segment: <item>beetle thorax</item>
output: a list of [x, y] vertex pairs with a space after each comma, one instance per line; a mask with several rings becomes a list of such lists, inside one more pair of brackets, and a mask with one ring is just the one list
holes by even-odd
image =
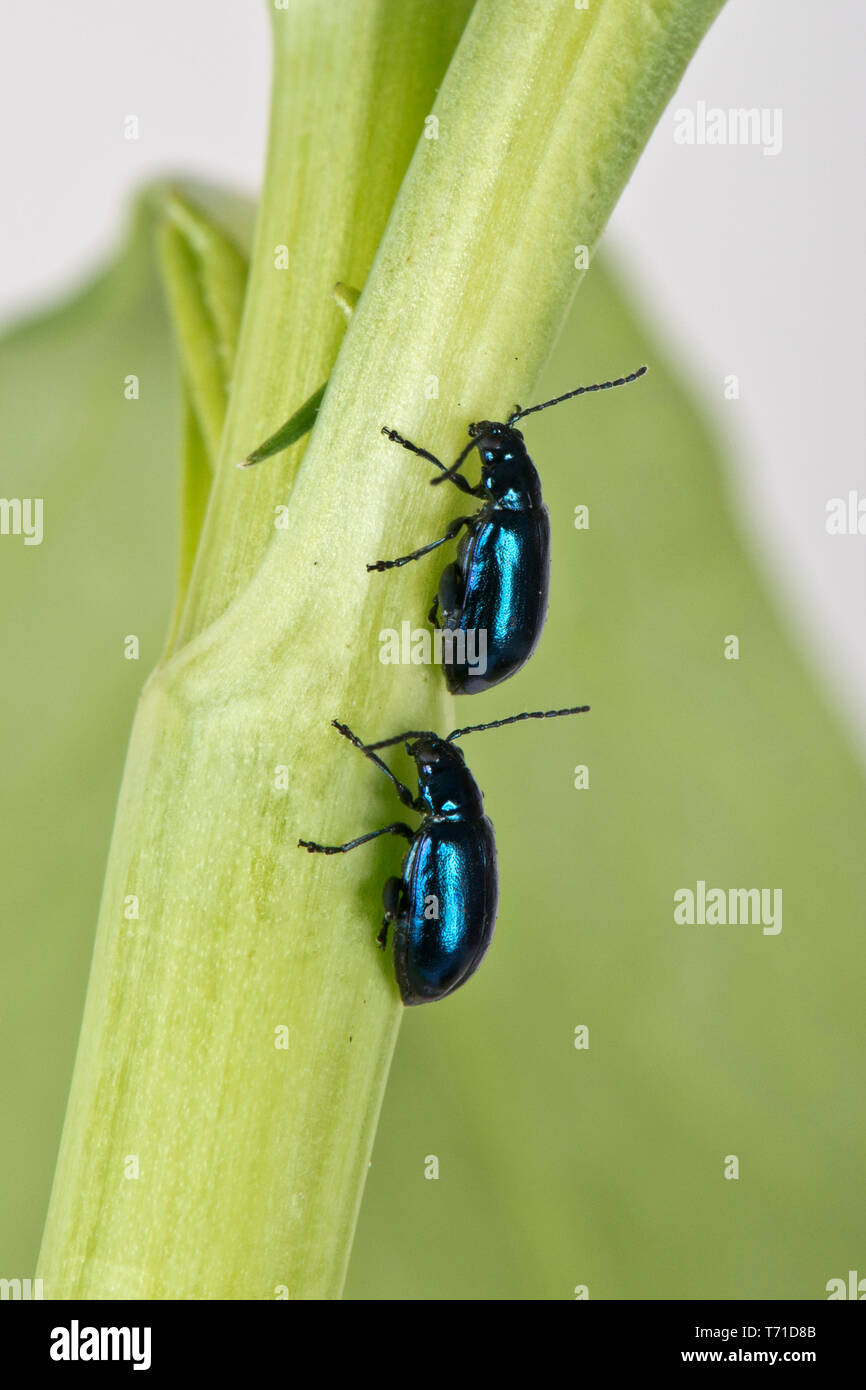
[[527, 452], [520, 431], [501, 423], [484, 422], [477, 427], [476, 441], [482, 465], [482, 483], [494, 507], [507, 510], [530, 510], [544, 505], [538, 474]]
[[484, 816], [482, 795], [474, 778], [465, 763], [461, 750], [445, 740], [424, 738], [407, 748], [417, 765], [419, 794], [432, 816], [461, 822], [479, 819]]

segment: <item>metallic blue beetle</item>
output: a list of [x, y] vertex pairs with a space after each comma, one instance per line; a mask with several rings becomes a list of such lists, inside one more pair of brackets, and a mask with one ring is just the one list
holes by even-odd
[[[390, 440], [436, 465], [441, 471], [431, 483], [452, 482], [464, 493], [484, 500], [484, 506], [475, 514], [457, 517], [440, 538], [404, 556], [367, 565], [368, 571], [381, 571], [406, 565], [455, 538], [465, 526], [456, 561], [445, 568], [428, 619], [435, 626], [441, 608], [443, 633], [456, 635], [445, 641], [443, 666], [448, 687], [453, 694], [480, 692], [512, 676], [531, 657], [541, 634], [548, 606], [550, 529], [548, 510], [544, 504], [539, 476], [526, 450], [521, 432], [514, 427], [519, 419], [579, 395], [632, 383], [647, 371], [645, 365], [629, 376], [577, 389], [523, 411], [518, 405], [507, 422], [483, 421], [469, 426], [470, 438], [457, 460], [448, 469], [438, 458], [385, 426], [382, 431]], [[459, 471], [472, 449], [477, 447], [481, 461], [481, 482], [474, 488]], [[471, 659], [468, 644], [471, 633], [475, 659]], [[479, 643], [483, 644], [484, 660], [478, 661]]]
[[[490, 944], [496, 920], [498, 881], [493, 825], [484, 813], [482, 794], [454, 741], [466, 734], [525, 720], [583, 713], [589, 706], [561, 710], [527, 712], [490, 723], [456, 730], [445, 739], [430, 731], [412, 731], [366, 746], [346, 725], [334, 720], [334, 727], [387, 775], [403, 803], [424, 817], [416, 831], [404, 822], [396, 822], [339, 846], [326, 846], [300, 839], [298, 845], [312, 853], [339, 854], [386, 834], [403, 835], [410, 843], [401, 876], [387, 879], [383, 894], [386, 915], [378, 940], [384, 950], [389, 925], [394, 923], [393, 946], [395, 972], [403, 1003], [409, 1006], [442, 999], [467, 981], [478, 968]], [[418, 770], [418, 796], [393, 775], [376, 751], [403, 741]]]

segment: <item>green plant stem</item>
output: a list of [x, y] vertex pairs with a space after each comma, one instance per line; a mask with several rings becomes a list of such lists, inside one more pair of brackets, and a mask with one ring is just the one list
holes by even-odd
[[272, 538], [274, 507], [284, 501], [306, 445], [302, 443], [267, 469], [254, 469], [239, 483], [231, 467], [262, 442], [327, 380], [347, 325], [333, 295], [337, 281], [363, 287], [403, 176], [469, 10], [471, 0], [446, 0], [431, 6], [424, 0], [314, 0], [309, 4], [272, 11], [274, 55], [270, 138], [238, 364], [220, 464], [179, 641], [186, 641], [224, 611], [232, 596], [246, 585]]
[[[393, 121], [392, 175], [401, 131], [422, 134], [423, 101], [409, 121], [402, 88], [429, 5], [359, 5], [354, 34], [344, 6], [305, 6], [306, 20], [276, 12], [275, 100], [268, 168], [230, 411], [177, 649], [146, 686], [136, 721], [113, 840], [83, 1031], [39, 1272], [51, 1297], [326, 1297], [339, 1295], [401, 1007], [389, 961], [374, 948], [382, 880], [399, 865], [398, 848], [381, 843], [342, 859], [315, 860], [295, 848], [299, 835], [333, 843], [394, 819], [394, 803], [372, 769], [328, 727], [336, 715], [373, 740], [407, 726], [456, 723], [436, 669], [380, 663], [380, 630], [422, 623], [435, 583], [435, 565], [368, 576], [363, 563], [429, 540], [457, 509], [446, 488], [430, 489], [427, 468], [381, 438], [381, 424], [393, 425], [450, 459], [461, 444], [468, 419], [499, 416], [532, 389], [578, 282], [574, 246], [595, 244], [640, 151], [721, 0], [598, 0], [589, 11], [519, 0], [480, 0], [435, 102], [439, 139], [420, 140], [371, 271], [362, 263], [378, 237], [368, 208], [383, 214], [382, 149]], [[338, 278], [364, 285], [299, 472], [300, 447], [249, 474], [232, 466], [327, 376], [340, 331], [330, 291]], [[272, 247], [306, 248], [288, 281], [274, 267]], [[340, 96], [355, 113], [345, 149], [334, 135]], [[139, 899], [138, 919], [123, 916], [131, 894]], [[273, 1046], [279, 1026], [288, 1028], [288, 1048]]]

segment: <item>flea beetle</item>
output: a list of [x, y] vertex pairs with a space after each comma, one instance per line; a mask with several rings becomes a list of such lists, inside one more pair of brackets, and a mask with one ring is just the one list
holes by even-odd
[[[411, 730], [373, 744], [365, 744], [345, 725], [334, 719], [333, 726], [391, 780], [402, 803], [424, 817], [417, 829], [399, 821], [335, 847], [299, 839], [299, 848], [327, 855], [345, 853], [382, 835], [400, 835], [410, 842], [400, 877], [388, 878], [383, 893], [385, 916], [378, 942], [385, 949], [388, 927], [393, 923], [394, 968], [403, 1003], [409, 1006], [440, 1000], [466, 982], [477, 970], [491, 942], [496, 918], [498, 879], [493, 825], [484, 812], [482, 794], [455, 741], [469, 733], [484, 731], [528, 719], [543, 719], [587, 712], [588, 706], [551, 711], [533, 711], [457, 730], [443, 738], [431, 731]], [[397, 778], [376, 751], [404, 742], [417, 767], [418, 796]]]
[[[467, 642], [446, 645], [443, 665], [448, 689], [456, 695], [481, 692], [515, 674], [532, 655], [541, 634], [548, 606], [550, 526], [539, 477], [515, 423], [524, 417], [582, 394], [623, 386], [639, 379], [648, 369], [644, 366], [626, 377], [577, 388], [561, 396], [526, 409], [517, 406], [506, 422], [483, 421], [469, 426], [469, 441], [451, 467], [386, 426], [381, 431], [388, 439], [435, 465], [441, 471], [430, 480], [435, 485], [447, 480], [468, 495], [485, 501], [479, 511], [454, 519], [442, 537], [402, 557], [368, 564], [367, 571], [386, 571], [418, 559], [467, 530], [461, 540], [456, 561], [445, 567], [428, 619], [435, 626], [441, 609], [443, 630], [486, 635], [486, 668], [467, 662]], [[459, 471], [473, 448], [478, 448], [481, 461], [481, 481], [473, 487]]]

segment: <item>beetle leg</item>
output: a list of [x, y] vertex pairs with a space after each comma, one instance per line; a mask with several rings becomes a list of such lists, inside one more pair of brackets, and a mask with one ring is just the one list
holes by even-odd
[[468, 516], [458, 518], [450, 524], [445, 534], [436, 540], [404, 556], [388, 561], [380, 560], [366, 566], [368, 571], [382, 572], [389, 569], [400, 567], [421, 557], [451, 540], [458, 534], [462, 527], [473, 525], [476, 517]]
[[[459, 474], [453, 475], [449, 473], [445, 465], [435, 456], [430, 452], [416, 445], [402, 436], [395, 430], [382, 426], [382, 433], [391, 441], [399, 444], [404, 448], [438, 467], [461, 491], [469, 495], [481, 495]], [[473, 447], [475, 441], [470, 441], [469, 448]], [[464, 453], [463, 458], [468, 451], [468, 448]]]
[[298, 846], [306, 849], [311, 853], [320, 853], [328, 855], [348, 852], [361, 845], [380, 836], [388, 834], [400, 835], [411, 841], [415, 836], [415, 831], [405, 823], [394, 823], [381, 829], [366, 834], [354, 840], [338, 846], [326, 846], [313, 842], [298, 840]]
[[383, 890], [383, 902], [385, 909], [385, 913], [382, 927], [377, 936], [377, 942], [382, 950], [386, 948], [388, 926], [400, 915], [403, 889], [403, 880], [395, 875], [386, 880]]
[[446, 566], [440, 578], [437, 597], [437, 602], [441, 607], [445, 618], [460, 607], [463, 578], [460, 568], [456, 562]]
[[435, 456], [430, 452], [422, 448], [400, 435], [397, 431], [386, 426], [382, 426], [381, 432], [392, 442], [397, 443], [409, 451], [431, 462], [444, 471], [445, 465]]
[[[455, 485], [464, 493], [470, 496], [477, 497], [484, 497], [485, 493], [483, 489], [479, 487], [474, 487], [460, 474], [455, 474], [447, 473], [447, 476], [442, 478], [442, 481], [446, 480], [451, 482]], [[440, 478], [434, 478], [430, 482], [439, 482]]]
[[408, 787], [397, 778], [385, 762], [373, 751], [369, 749], [347, 725], [333, 720], [334, 727], [385, 774], [393, 784], [402, 803], [412, 809], [417, 809], [416, 798]]
[[452, 482], [464, 492], [470, 495], [481, 497], [485, 496], [485, 490], [482, 485], [474, 487], [461, 475], [459, 471], [471, 450], [475, 447], [477, 442], [474, 436], [471, 436], [456, 460], [447, 468], [439, 464], [442, 471], [441, 475], [430, 479], [431, 484], [437, 485], [444, 481]]

